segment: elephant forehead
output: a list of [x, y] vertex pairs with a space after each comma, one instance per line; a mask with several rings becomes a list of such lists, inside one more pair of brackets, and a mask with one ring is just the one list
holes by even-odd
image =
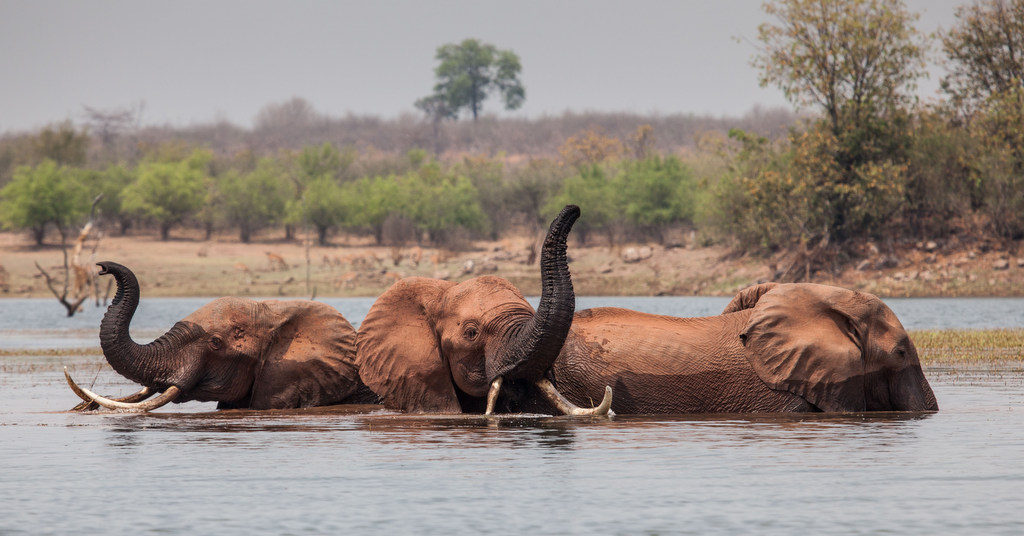
[[493, 310], [506, 308], [510, 306], [524, 307], [530, 307], [528, 303], [517, 288], [505, 279], [492, 276], [484, 276], [468, 280], [452, 287], [445, 292], [442, 306], [446, 309], [463, 309], [481, 314]]
[[254, 316], [255, 302], [249, 299], [225, 297], [215, 300], [195, 311], [184, 319], [201, 325], [208, 326], [215, 324], [250, 324]]

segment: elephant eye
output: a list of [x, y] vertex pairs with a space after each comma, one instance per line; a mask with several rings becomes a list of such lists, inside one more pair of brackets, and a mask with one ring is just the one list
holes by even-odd
[[214, 350], [220, 350], [223, 346], [223, 340], [217, 336], [212, 336], [209, 342], [210, 347]]
[[469, 325], [464, 328], [463, 334], [464, 338], [471, 341], [476, 339], [479, 334], [477, 327], [474, 325]]

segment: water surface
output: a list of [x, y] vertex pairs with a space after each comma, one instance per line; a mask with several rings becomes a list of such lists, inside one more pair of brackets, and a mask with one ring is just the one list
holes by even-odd
[[[1024, 527], [1024, 375], [1019, 371], [928, 371], [943, 410], [934, 414], [899, 413], [844, 415], [762, 416], [725, 415], [603, 419], [538, 416], [406, 416], [368, 407], [279, 412], [214, 412], [210, 404], [176, 404], [149, 415], [60, 413], [75, 402], [54, 364], [35, 357], [6, 367], [0, 388], [0, 533], [181, 533], [532, 534], [876, 534], [1021, 534]], [[128, 393], [132, 388], [84, 357], [70, 359], [80, 379], [91, 378], [106, 392]]]
[[[93, 350], [58, 356], [17, 355], [0, 356], [0, 534], [139, 533], [320, 534], [1024, 534], [1024, 373], [1018, 363], [981, 367], [935, 367], [927, 370], [942, 411], [935, 413], [891, 413], [840, 415], [684, 415], [661, 417], [570, 418], [535, 415], [500, 416], [406, 416], [367, 406], [260, 412], [215, 412], [211, 403], [173, 404], [149, 415], [63, 412], [76, 403], [59, 370], [67, 364], [80, 382], [105, 394], [124, 395], [137, 389], [111, 371]], [[0, 300], [0, 348], [94, 348], [101, 309], [65, 320], [43, 300]], [[907, 327], [944, 327], [937, 322], [975, 322], [979, 316], [1002, 327], [1021, 327], [1021, 300], [889, 301]], [[579, 306], [620, 305], [664, 314], [701, 315], [718, 313], [728, 299], [674, 298], [611, 299], [581, 298]], [[143, 300], [134, 330], [155, 336], [209, 299]], [[357, 324], [373, 300], [326, 300]]]
[[[0, 299], [0, 348], [70, 348], [98, 346], [98, 331], [104, 308], [86, 305], [83, 311], [70, 318], [65, 318], [63, 306], [53, 299], [13, 299]], [[885, 300], [907, 329], [968, 329], [1024, 327], [1024, 298], [897, 298]], [[623, 307], [649, 313], [688, 317], [718, 315], [731, 299], [723, 297], [588, 297], [577, 297], [577, 310], [605, 306]], [[142, 341], [154, 338], [168, 329], [177, 321], [209, 302], [212, 298], [143, 298], [131, 326], [133, 334]], [[357, 328], [374, 302], [374, 298], [324, 298], [320, 300], [336, 308]], [[531, 303], [536, 306], [539, 298], [530, 298]]]

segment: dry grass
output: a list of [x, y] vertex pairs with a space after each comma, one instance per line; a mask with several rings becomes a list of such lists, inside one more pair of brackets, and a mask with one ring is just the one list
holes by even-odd
[[958, 363], [973, 364], [1020, 361], [1024, 361], [1024, 329], [992, 329], [988, 330], [925, 330], [912, 332], [911, 336], [923, 364], [928, 365], [937, 365]]
[[[147, 235], [104, 237], [95, 260], [112, 260], [128, 266], [138, 275], [144, 297], [186, 296], [319, 297], [379, 296], [399, 277], [419, 276], [444, 278], [459, 281], [487, 273], [509, 279], [528, 295], [540, 294], [539, 267], [526, 262], [533, 240], [528, 234], [487, 242], [476, 242], [460, 252], [430, 247], [388, 248], [374, 245], [368, 237], [338, 236], [329, 247], [314, 246], [310, 249], [308, 272], [303, 242], [283, 240], [283, 232], [269, 232], [255, 237], [252, 244], [239, 244], [233, 234], [223, 234], [206, 241], [197, 231], [179, 230], [165, 243]], [[724, 245], [700, 246], [687, 239], [688, 247], [665, 248], [656, 244], [602, 244], [597, 235], [586, 248], [571, 238], [569, 248], [574, 285], [578, 295], [624, 296], [631, 295], [730, 295], [751, 284], [771, 278], [774, 272], [772, 265], [784, 266], [785, 259], [739, 255]], [[881, 296], [1024, 296], [1024, 269], [1013, 263], [1009, 269], [994, 271], [991, 264], [1006, 254], [994, 251], [978, 254], [965, 250], [924, 257], [917, 251], [905, 254], [906, 265], [880, 270], [850, 270], [835, 278], [825, 274], [813, 281], [866, 291]], [[0, 233], [0, 263], [7, 275], [0, 283], [0, 297], [53, 297], [35, 267], [35, 261], [57, 275], [62, 257], [59, 247], [35, 247], [25, 233]], [[631, 248], [649, 246], [653, 255], [638, 262], [626, 262], [622, 254]], [[285, 264], [271, 264], [267, 253], [281, 256]], [[102, 278], [101, 283], [104, 291], [111, 278]]]
[[93, 347], [89, 348], [51, 348], [19, 349], [0, 348], [0, 357], [53, 357], [76, 356], [102, 356], [102, 350], [98, 347]]

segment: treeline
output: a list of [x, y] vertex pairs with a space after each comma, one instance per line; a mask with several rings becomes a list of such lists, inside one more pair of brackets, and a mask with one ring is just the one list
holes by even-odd
[[537, 232], [564, 203], [576, 202], [585, 205], [588, 215], [581, 227], [581, 236], [603, 231], [612, 241], [628, 235], [658, 238], [668, 226], [694, 221], [695, 178], [681, 157], [654, 152], [651, 126], [642, 126], [625, 141], [590, 130], [566, 139], [554, 157], [519, 157], [471, 155], [442, 161], [421, 148], [401, 154], [363, 154], [352, 147], [341, 148], [328, 143], [262, 157], [249, 150], [227, 156], [179, 143], [166, 143], [134, 165], [112, 164], [102, 169], [60, 162], [81, 161], [90, 138], [84, 133], [64, 124], [55, 131], [44, 130], [34, 143], [62, 140], [41, 163], [16, 167], [10, 181], [0, 191], [0, 213], [8, 228], [29, 230], [39, 245], [46, 239], [48, 229], [56, 229], [63, 238], [92, 212], [117, 233], [142, 226], [158, 230], [163, 240], [183, 226], [204, 229], [207, 236], [228, 229], [237, 230], [239, 241], [249, 242], [256, 233], [273, 227], [284, 231], [286, 240], [302, 228], [315, 232], [321, 244], [327, 244], [333, 231], [370, 235], [382, 246], [417, 242], [454, 248], [472, 238], [496, 239], [509, 232]]
[[[509, 232], [532, 232], [541, 229], [547, 219], [579, 192], [586, 189], [588, 217], [581, 233], [612, 239], [662, 239], [666, 227], [690, 224], [694, 219], [694, 199], [674, 199], [671, 206], [646, 215], [643, 196], [663, 197], [667, 187], [678, 195], [693, 195], [693, 172], [683, 161], [693, 161], [704, 138], [720, 137], [738, 124], [774, 140], [794, 126], [797, 115], [789, 111], [754, 108], [742, 118], [724, 118], [587, 113], [529, 120], [482, 117], [476, 122], [435, 124], [425, 119], [328, 118], [315, 112], [307, 101], [296, 99], [262, 109], [251, 131], [223, 123], [176, 129], [165, 127], [133, 128], [138, 110], [91, 111], [86, 126], [65, 121], [34, 132], [0, 137], [0, 223], [7, 229], [29, 231], [40, 245], [53, 229], [62, 237], [87, 217], [97, 196], [95, 211], [114, 233], [150, 229], [166, 240], [175, 228], [201, 229], [207, 236], [232, 229], [244, 243], [261, 231], [279, 229], [289, 239], [306, 226], [325, 244], [335, 232], [372, 235], [380, 245], [418, 241], [455, 248], [475, 238], [498, 238]], [[620, 202], [629, 205], [625, 219], [618, 214]]]
[[124, 115], [95, 113], [90, 131], [68, 123], [0, 141], [0, 218], [8, 228], [31, 230], [41, 243], [49, 227], [65, 231], [83, 219], [98, 194], [96, 211], [122, 231], [149, 225], [165, 238], [177, 226], [236, 231], [243, 242], [267, 227], [280, 229], [290, 238], [302, 227], [314, 230], [322, 243], [334, 232], [366, 233], [383, 245], [416, 241], [451, 246], [472, 238], [497, 238], [511, 231], [537, 232], [564, 203], [580, 204], [584, 212], [574, 234], [585, 241], [671, 240], [669, 231], [689, 228], [703, 241], [725, 241], [745, 250], [804, 252], [808, 273], [820, 259], [847, 257], [867, 240], [887, 243], [965, 235], [1012, 241], [1024, 238], [1024, 62], [1013, 53], [1024, 49], [1024, 0], [987, 0], [957, 9], [957, 25], [938, 36], [949, 73], [942, 81], [943, 100], [922, 104], [913, 97], [913, 82], [922, 76], [929, 37], [914, 32], [913, 17], [898, 0], [846, 0], [825, 3], [783, 0], [765, 5], [778, 22], [760, 26], [761, 49], [754, 61], [764, 85], [779, 85], [808, 115], [755, 110], [742, 120], [590, 114], [528, 120], [486, 118], [473, 122], [437, 122], [411, 116], [388, 121], [366, 118], [326, 119], [300, 98], [264, 109], [250, 131], [224, 124], [184, 129], [130, 129], [118, 122]]

